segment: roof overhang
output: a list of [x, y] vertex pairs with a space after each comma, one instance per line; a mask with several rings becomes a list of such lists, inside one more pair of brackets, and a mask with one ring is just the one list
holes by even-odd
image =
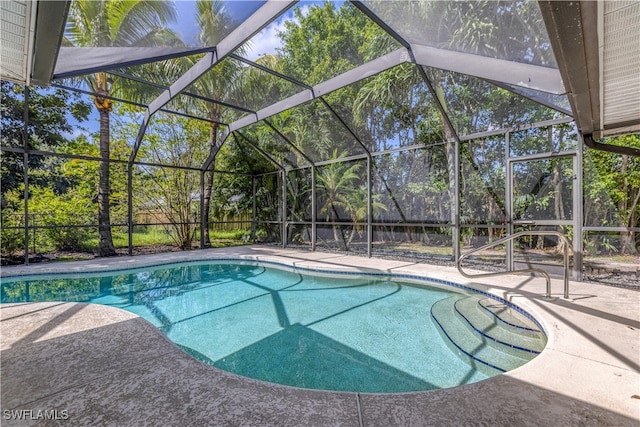
[[583, 135], [591, 135], [595, 138], [640, 132], [640, 1], [606, 1], [602, 2], [586, 1], [573, 2], [544, 0], [539, 2], [560, 71], [567, 89], [578, 128]]
[[0, 4], [0, 20], [2, 30], [0, 34], [0, 78], [28, 85], [48, 85], [52, 77], [64, 31], [70, 0], [31, 1], [3, 0]]

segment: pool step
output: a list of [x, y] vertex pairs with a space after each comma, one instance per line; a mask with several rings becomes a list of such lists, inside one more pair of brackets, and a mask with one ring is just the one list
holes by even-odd
[[483, 298], [478, 301], [479, 307], [493, 315], [497, 321], [501, 323], [508, 329], [528, 336], [537, 337], [544, 336], [539, 327], [530, 319], [523, 314], [517, 311], [505, 304], [491, 298]]
[[[475, 297], [467, 297], [456, 300], [454, 304], [455, 311], [464, 321], [472, 333], [479, 335], [481, 339], [487, 339], [488, 344], [500, 350], [520, 357], [527, 358], [529, 353], [536, 355], [542, 351], [546, 344], [546, 338], [541, 331], [533, 332], [537, 327], [531, 320], [522, 315], [522, 319], [519, 319], [520, 328], [514, 323], [507, 324], [499, 320], [493, 311], [485, 310], [481, 300]], [[503, 303], [503, 308], [518, 313]], [[521, 328], [525, 328], [526, 334], [520, 332]], [[528, 320], [527, 324], [524, 319]]]
[[478, 369], [490, 375], [514, 369], [526, 363], [538, 354], [544, 347], [546, 340], [543, 333], [538, 330], [539, 336], [528, 335], [534, 331], [527, 331], [527, 335], [521, 335], [513, 331], [520, 327], [525, 327], [529, 329], [537, 329], [536, 325], [527, 318], [522, 316], [527, 322], [514, 315], [523, 323], [512, 322], [508, 324], [498, 319], [492, 310], [500, 311], [503, 317], [512, 320], [506, 313], [508, 311], [492, 307], [491, 311], [484, 308], [493, 305], [494, 300], [484, 301], [484, 305], [479, 304], [485, 297], [459, 295], [442, 300], [433, 305], [431, 313], [445, 342], [460, 357]]

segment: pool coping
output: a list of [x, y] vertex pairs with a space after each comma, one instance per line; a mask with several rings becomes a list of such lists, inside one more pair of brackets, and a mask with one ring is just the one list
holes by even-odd
[[[197, 416], [233, 424], [288, 425], [375, 425], [438, 424], [442, 422], [476, 423], [482, 420], [493, 425], [554, 423], [568, 425], [636, 425], [640, 417], [640, 401], [631, 397], [640, 394], [639, 354], [639, 293], [631, 290], [571, 282], [572, 291], [577, 297], [574, 302], [543, 300], [544, 280], [518, 276], [505, 276], [497, 280], [468, 281], [451, 268], [346, 255], [309, 252], [260, 246], [249, 246], [147, 256], [125, 257], [1, 269], [2, 277], [63, 272], [125, 269], [184, 261], [199, 262], [214, 258], [241, 258], [251, 261], [269, 261], [299, 268], [332, 270], [352, 274], [362, 273], [403, 275], [461, 284], [516, 304], [539, 320], [549, 339], [546, 349], [532, 361], [513, 371], [478, 383], [436, 391], [390, 394], [373, 394], [315, 391], [271, 384], [236, 376], [198, 362], [166, 339], [158, 340], [159, 331], [144, 326], [145, 322], [133, 315], [126, 316], [109, 307], [70, 308], [79, 303], [0, 305], [2, 320], [2, 402], [13, 402], [9, 408], [48, 409], [66, 407], [74, 419], [86, 421], [110, 419], [119, 424], [149, 424], [149, 414], [136, 412], [152, 397], [160, 409], [157, 421], [169, 424], [183, 422], [193, 415], [189, 410], [200, 398], [194, 397], [170, 410], [175, 395], [166, 391], [201, 389], [216, 393], [218, 405], [205, 401]], [[73, 358], [55, 361], [43, 356], [42, 341], [27, 342], [44, 325], [49, 325], [69, 311], [79, 311], [60, 325], [56, 323], [47, 334], [83, 335], [88, 330], [98, 333], [102, 329], [117, 337], [118, 326], [141, 342], [152, 340], [155, 353], [143, 353], [143, 374], [100, 358], [101, 353], [108, 354], [121, 346], [122, 341], [106, 340], [104, 349], [99, 347], [100, 340], [74, 341], [76, 351], [100, 360], [111, 373], [106, 392], [97, 387], [97, 380], [78, 384], [73, 381], [60, 389], [31, 372], [53, 364], [58, 375], [74, 370]], [[21, 397], [16, 384], [29, 375], [35, 376], [35, 389], [48, 390], [36, 399], [33, 394]], [[147, 378], [153, 378], [151, 395], [113, 393], [117, 389], [143, 387]], [[169, 354], [176, 370], [167, 372], [158, 354]], [[21, 323], [21, 333], [6, 337], [5, 328]], [[107, 399], [111, 404], [97, 411], [90, 404], [96, 400]], [[202, 376], [188, 381], [175, 376], [194, 371]], [[562, 283], [553, 281], [554, 295], [561, 295]], [[136, 352], [121, 347], [121, 358]], [[235, 400], [220, 400], [219, 394], [235, 396]], [[25, 356], [35, 346], [42, 354]], [[56, 339], [44, 341], [54, 346]], [[124, 377], [128, 385], [118, 384]], [[140, 380], [130, 385], [134, 377]], [[110, 319], [124, 319], [114, 323]]]

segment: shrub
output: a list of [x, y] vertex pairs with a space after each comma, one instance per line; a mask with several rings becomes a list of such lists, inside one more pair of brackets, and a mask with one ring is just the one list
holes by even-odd
[[48, 188], [33, 187], [31, 193], [30, 212], [34, 214], [36, 225], [50, 226], [54, 228], [44, 228], [40, 234], [44, 236], [43, 245], [53, 247], [57, 250], [80, 251], [87, 249], [87, 240], [98, 231], [92, 228], [78, 227], [80, 225], [88, 225], [96, 222], [95, 213], [97, 209], [92, 201], [69, 193], [59, 196], [55, 195], [52, 189]]
[[24, 249], [24, 231], [21, 229], [11, 229], [7, 227], [22, 226], [23, 224], [21, 220], [22, 217], [17, 216], [3, 210], [1, 217], [1, 224], [0, 239], [1, 253], [4, 255], [11, 255]]

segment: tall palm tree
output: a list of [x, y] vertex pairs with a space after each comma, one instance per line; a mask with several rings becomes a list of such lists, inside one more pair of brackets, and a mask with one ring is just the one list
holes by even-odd
[[[323, 167], [317, 178], [317, 188], [324, 197], [324, 203], [318, 212], [322, 215], [326, 215], [327, 220], [335, 223], [339, 221], [339, 216], [338, 209], [349, 209], [349, 200], [353, 194], [358, 192], [358, 181], [362, 180], [359, 173], [360, 163], [349, 164], [348, 162], [336, 162]], [[346, 151], [339, 153], [335, 149], [332, 154], [332, 159], [338, 159], [346, 157], [347, 153]], [[338, 231], [338, 225], [332, 225], [335, 242], [339, 241]], [[346, 241], [343, 239], [346, 248]]]
[[[71, 4], [67, 23], [65, 44], [80, 47], [121, 47], [175, 45], [180, 44], [178, 37], [172, 32], [166, 29], [165, 25], [177, 18], [173, 2], [136, 0], [74, 0]], [[94, 74], [83, 76], [82, 80], [89, 86], [94, 94], [94, 104], [99, 112], [100, 122], [100, 158], [98, 199], [99, 247], [98, 256], [112, 256], [116, 254], [113, 243], [110, 222], [110, 208], [109, 197], [110, 191], [109, 170], [110, 144], [110, 114], [113, 107], [109, 96], [116, 94], [125, 97], [135, 97], [140, 85], [134, 85], [131, 81], [110, 76], [107, 72], [98, 72]]]
[[[226, 36], [232, 28], [232, 21], [230, 16], [226, 13], [223, 2], [218, 0], [198, 0], [196, 4], [196, 19], [199, 29], [198, 37], [200, 46], [214, 46]], [[226, 100], [232, 92], [237, 93], [240, 83], [239, 76], [243, 69], [236, 61], [224, 60], [192, 84], [194, 90], [204, 96], [217, 100]], [[210, 154], [214, 152], [220, 122], [224, 112], [223, 107], [219, 104], [211, 102], [204, 102], [202, 106], [205, 110], [207, 119], [211, 122], [208, 143]], [[208, 222], [209, 224], [210, 207], [214, 176], [213, 171], [216, 165], [212, 162], [210, 171], [206, 176], [203, 198], [203, 226], [204, 247], [211, 246], [210, 240]], [[240, 48], [235, 52], [241, 54], [244, 50]]]

